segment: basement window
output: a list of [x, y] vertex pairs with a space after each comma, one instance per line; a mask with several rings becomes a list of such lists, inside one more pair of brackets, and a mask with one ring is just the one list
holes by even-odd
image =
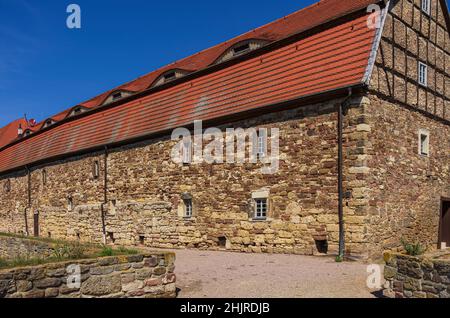
[[267, 198], [263, 198], [259, 199], [255, 199], [255, 214], [254, 218], [257, 220], [264, 220], [267, 218], [268, 206], [268, 202]]
[[418, 69], [418, 78], [419, 84], [426, 87], [427, 85], [428, 68], [427, 65], [421, 62], [419, 62]]
[[431, 0], [421, 0], [421, 7], [423, 12], [429, 15], [431, 10]]
[[328, 252], [328, 241], [326, 240], [315, 240], [315, 242], [318, 253], [323, 254], [327, 254]]
[[94, 161], [93, 170], [93, 175], [94, 179], [98, 179], [99, 177], [100, 172], [99, 161], [95, 160], [97, 161]]
[[423, 156], [429, 156], [430, 148], [430, 135], [429, 131], [425, 130], [426, 129], [421, 129], [419, 132], [419, 154]]

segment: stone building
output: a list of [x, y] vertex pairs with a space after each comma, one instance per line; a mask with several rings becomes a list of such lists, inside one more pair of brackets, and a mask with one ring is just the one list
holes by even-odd
[[[85, 241], [170, 248], [226, 249], [232, 251], [313, 254], [338, 252], [340, 210], [342, 215], [346, 254], [362, 257], [375, 257], [387, 248], [399, 248], [401, 239], [421, 242], [433, 249], [449, 243], [450, 161], [450, 20], [445, 0], [408, 0], [388, 1], [354, 0], [323, 0], [298, 12], [139, 78], [36, 124], [21, 119], [0, 130], [0, 231]], [[192, 162], [192, 151], [198, 144], [184, 143], [182, 163], [171, 159], [180, 140], [171, 138], [175, 128], [193, 129], [195, 120], [202, 120], [203, 129], [216, 127], [213, 140], [230, 140], [225, 131], [233, 127], [255, 132], [247, 150], [260, 159], [278, 146], [278, 169], [272, 173], [262, 173], [263, 162]], [[213, 154], [226, 151], [218, 147]]]

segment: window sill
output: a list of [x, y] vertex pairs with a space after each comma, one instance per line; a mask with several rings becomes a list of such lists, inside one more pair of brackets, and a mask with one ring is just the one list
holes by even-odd
[[272, 221], [272, 219], [268, 218], [250, 218], [249, 221], [254, 222], [267, 222]]

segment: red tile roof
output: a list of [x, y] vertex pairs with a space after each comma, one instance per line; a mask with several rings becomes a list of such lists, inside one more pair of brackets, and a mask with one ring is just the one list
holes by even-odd
[[[26, 139], [0, 151], [0, 172], [8, 170], [48, 158], [129, 139], [188, 124], [197, 119], [207, 120], [312, 94], [361, 83], [367, 68], [369, 56], [376, 32], [366, 27], [367, 15], [359, 15], [354, 19], [312, 35], [296, 42], [211, 73], [122, 104], [60, 125]], [[372, 0], [324, 0], [302, 10], [224, 43], [162, 68], [80, 104], [89, 109], [100, 107], [107, 97], [116, 90], [139, 92], [147, 90], [160, 75], [171, 69], [198, 71], [209, 66], [230, 47], [246, 39], [260, 39], [276, 41], [307, 30], [359, 10], [376, 1]], [[16, 122], [0, 130], [0, 148], [14, 140], [13, 130], [18, 131]], [[51, 118], [57, 122], [66, 119], [73, 107]], [[43, 122], [34, 127], [35, 132], [43, 126]]]

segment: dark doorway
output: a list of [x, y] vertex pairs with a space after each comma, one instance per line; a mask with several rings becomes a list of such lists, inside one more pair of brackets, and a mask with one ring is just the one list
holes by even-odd
[[34, 235], [35, 237], [39, 237], [39, 211], [35, 211], [34, 214]]
[[[446, 247], [450, 247], [450, 200], [443, 200], [442, 203], [441, 217], [440, 234], [440, 243], [446, 243]], [[439, 248], [441, 247], [440, 245]]]

